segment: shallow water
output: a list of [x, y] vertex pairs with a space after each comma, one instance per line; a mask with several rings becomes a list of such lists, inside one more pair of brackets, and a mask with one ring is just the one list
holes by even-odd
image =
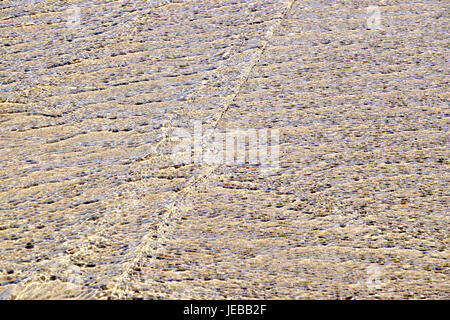
[[[241, 298], [280, 299], [319, 298], [448, 298], [449, 294], [448, 138], [448, 18], [445, 13], [449, 6], [440, 1], [383, 1], [380, 28], [367, 29], [367, 8], [372, 2], [326, 1], [98, 1], [59, 1], [1, 1], [0, 6], [0, 297], [6, 299], [100, 298], [199, 299]], [[257, 164], [176, 163], [179, 157], [172, 152], [179, 142], [170, 134], [180, 129], [192, 134], [196, 121], [221, 136], [230, 130], [279, 129], [279, 167], [265, 174]]]

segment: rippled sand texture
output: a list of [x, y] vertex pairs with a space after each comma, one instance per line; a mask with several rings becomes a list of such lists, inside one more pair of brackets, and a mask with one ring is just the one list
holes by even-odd
[[[286, 299], [449, 298], [449, 283], [448, 146], [448, 7], [446, 1], [376, 1], [381, 11], [381, 28], [371, 29], [366, 26], [368, 1], [248, 1], [244, 0], [204, 1], [16, 1], [0, 2], [0, 297], [4, 299], [102, 298], [190, 299], [235, 298]], [[191, 130], [194, 120], [222, 132], [232, 129], [278, 129], [280, 134], [280, 169], [264, 177], [256, 165], [233, 165], [190, 163], [175, 166], [171, 153], [176, 142], [169, 137], [174, 128]], [[80, 24], [71, 16], [79, 7]]]

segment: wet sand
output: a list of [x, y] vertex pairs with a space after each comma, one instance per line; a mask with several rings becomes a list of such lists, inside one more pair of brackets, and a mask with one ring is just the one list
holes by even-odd
[[[373, 1], [231, 1], [1, 1], [0, 13], [0, 299], [449, 299], [450, 289], [449, 274], [448, 145], [448, 5], [442, 1], [378, 1], [382, 23], [374, 29], [367, 25], [367, 8]], [[279, 131], [279, 168], [264, 175], [257, 164], [175, 163], [174, 149], [178, 142], [170, 135], [179, 128], [192, 133], [194, 120], [215, 131], [262, 129]]]

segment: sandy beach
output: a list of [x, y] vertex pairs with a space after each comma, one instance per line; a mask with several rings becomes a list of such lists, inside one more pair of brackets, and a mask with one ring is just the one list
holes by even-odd
[[32, 1], [0, 1], [0, 299], [446, 299], [450, 298], [449, 133], [449, 32], [449, 4], [443, 1], [246, 0], [114, 1], [110, 0]]

